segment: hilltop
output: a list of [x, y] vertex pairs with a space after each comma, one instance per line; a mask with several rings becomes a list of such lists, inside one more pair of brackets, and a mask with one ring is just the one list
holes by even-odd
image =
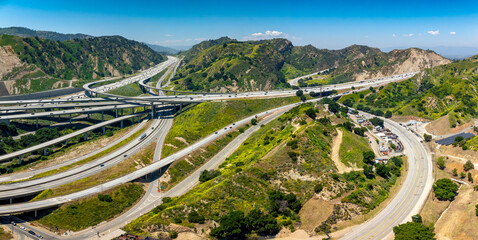
[[0, 35], [0, 80], [10, 80], [1, 83], [0, 88], [10, 94], [17, 94], [71, 86], [73, 82], [68, 80], [80, 79], [88, 81], [108, 77], [121, 76], [127, 74], [132, 74], [138, 71], [155, 65], [165, 60], [165, 56], [153, 50], [144, 44], [118, 36], [98, 37], [60, 41], [54, 41], [37, 37], [21, 37], [9, 35]]
[[[182, 53], [185, 62], [179, 70], [175, 83], [175, 89], [229, 92], [252, 90], [269, 90], [289, 86], [286, 80], [326, 69], [330, 70], [318, 77], [320, 84], [324, 84], [353, 81], [415, 71], [451, 62], [431, 51], [416, 49], [395, 50], [385, 54], [377, 48], [372, 48], [367, 46], [355, 45], [338, 50], [319, 49], [311, 45], [303, 46], [295, 46], [287, 39], [275, 39], [255, 41], [239, 41], [227, 37], [223, 37], [215, 40], [204, 41], [194, 46], [189, 50]], [[302, 82], [300, 86], [318, 84], [313, 82]]]

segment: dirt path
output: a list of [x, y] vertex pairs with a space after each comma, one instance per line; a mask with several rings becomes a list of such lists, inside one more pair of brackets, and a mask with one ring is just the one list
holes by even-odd
[[341, 130], [339, 129], [337, 129], [337, 136], [333, 139], [332, 148], [332, 152], [331, 157], [335, 164], [338, 170], [338, 173], [342, 173], [352, 171], [353, 169], [349, 167], [348, 167], [343, 163], [341, 161], [339, 155], [340, 146], [342, 142], [342, 136], [343, 134]]

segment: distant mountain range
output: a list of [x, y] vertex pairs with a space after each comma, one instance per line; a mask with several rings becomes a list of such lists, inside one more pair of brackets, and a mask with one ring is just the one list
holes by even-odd
[[[478, 48], [470, 47], [459, 47], [441, 46], [438, 46], [434, 47], [420, 47], [418, 48], [432, 50], [441, 55], [447, 58], [452, 59], [464, 59], [475, 55], [478, 54]], [[390, 47], [386, 48], [381, 48], [381, 50], [387, 52], [391, 51], [395, 49], [406, 49], [406, 47]]]
[[[44, 39], [48, 39], [54, 41], [64, 41], [78, 39], [87, 39], [95, 37], [93, 36], [79, 33], [73, 34], [69, 34], [59, 33], [51, 31], [42, 31], [34, 30], [22, 27], [9, 27], [7, 28], [0, 28], [0, 35], [5, 34], [17, 36], [22, 37], [36, 37]], [[158, 45], [145, 43], [148, 46], [153, 50], [161, 53], [170, 54], [175, 54], [180, 51], [172, 48], [171, 48]]]
[[86, 39], [94, 37], [92, 36], [78, 33], [76, 34], [67, 34], [59, 33], [51, 31], [42, 31], [32, 30], [27, 28], [21, 27], [9, 27], [7, 28], [0, 28], [0, 35], [5, 34], [23, 37], [38, 37], [43, 39], [47, 39], [55, 41], [63, 41], [77, 39]]
[[169, 54], [173, 55], [178, 53], [179, 51], [179, 50], [163, 46], [152, 44], [144, 43], [148, 46], [153, 50], [162, 53]]

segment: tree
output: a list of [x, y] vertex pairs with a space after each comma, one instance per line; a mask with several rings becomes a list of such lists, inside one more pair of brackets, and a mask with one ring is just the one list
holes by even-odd
[[468, 175], [468, 181], [472, 183], [473, 183], [473, 178], [471, 172], [469, 172]]
[[296, 90], [296, 96], [299, 97], [303, 96], [303, 91], [302, 90], [298, 90], [297, 92]]
[[99, 194], [98, 197], [99, 200], [103, 202], [112, 202], [113, 200], [111, 196], [109, 195]]
[[445, 168], [445, 164], [444, 157], [439, 157], [437, 160], [437, 165], [439, 169], [444, 170]]
[[413, 216], [412, 217], [412, 222], [418, 223], [422, 223], [422, 219], [421, 215], [417, 214]]
[[368, 120], [375, 126], [379, 126], [383, 127], [384, 125], [384, 121], [381, 119], [377, 117], [374, 117]]
[[333, 101], [331, 101], [328, 106], [329, 111], [333, 113], [338, 113], [340, 111], [341, 107], [339, 104]]
[[392, 112], [390, 111], [386, 111], [384, 115], [386, 119], [387, 118], [391, 118], [392, 116]]
[[458, 143], [464, 140], [465, 139], [461, 136], [457, 136], [456, 138], [455, 136], [454, 142], [457, 143]]
[[258, 120], [256, 118], [252, 118], [254, 119], [251, 119], [251, 125], [257, 125]]
[[376, 173], [380, 176], [387, 179], [390, 175], [390, 169], [386, 164], [380, 163], [381, 164], [376, 164]]
[[469, 160], [464, 164], [463, 169], [464, 167], [464, 171], [468, 171], [472, 169], [474, 169], [474, 164]]
[[314, 120], [316, 119], [316, 110], [315, 112], [314, 108], [309, 108], [305, 110], [305, 114], [307, 115]]
[[475, 206], [475, 215], [478, 216], [478, 204], [476, 205]]
[[202, 224], [206, 221], [205, 220], [204, 216], [200, 215], [197, 211], [194, 210], [192, 211], [188, 214], [188, 221], [192, 223], [198, 223]]
[[426, 132], [423, 136], [425, 141], [428, 142], [430, 142], [432, 139], [432, 135], [426, 134]]
[[453, 176], [456, 176], [454, 177], [458, 176], [457, 170], [455, 167], [452, 171]]
[[373, 170], [373, 166], [368, 165], [364, 165], [363, 168], [363, 172], [366, 177], [370, 179], [373, 179], [375, 176]]
[[434, 240], [435, 235], [432, 228], [427, 227], [421, 223], [413, 222], [406, 222], [408, 223], [398, 225], [393, 228], [393, 231], [395, 235], [395, 240], [409, 240], [413, 239], [426, 240]]
[[211, 237], [230, 239], [245, 239], [245, 235], [249, 232], [246, 225], [244, 214], [242, 211], [230, 211], [229, 213], [221, 217], [219, 221], [220, 226], [212, 229], [210, 233]]
[[213, 170], [209, 171], [208, 170], [204, 170], [200, 175], [199, 180], [202, 183], [208, 181], [220, 175], [221, 173], [221, 172], [217, 170]]
[[307, 100], [306, 96], [305, 95], [301, 95], [300, 98], [301, 101], [304, 102]]
[[372, 165], [374, 164], [375, 156], [374, 152], [370, 150], [371, 151], [366, 151], [362, 153], [363, 157], [363, 162], [366, 164]]
[[460, 173], [460, 178], [463, 179], [466, 177], [466, 174], [463, 172]]
[[273, 216], [268, 214], [268, 215], [264, 214], [261, 210], [257, 209], [253, 209], [255, 210], [250, 211], [248, 215], [246, 216], [245, 221], [248, 230], [251, 231], [256, 232], [258, 235], [263, 236], [268, 236], [277, 234], [280, 230], [280, 226], [278, 225], [277, 221]]
[[433, 190], [437, 199], [444, 201], [448, 200], [449, 201], [453, 201], [455, 196], [458, 189], [458, 185], [454, 183], [454, 182], [447, 178], [437, 180], [433, 187]]

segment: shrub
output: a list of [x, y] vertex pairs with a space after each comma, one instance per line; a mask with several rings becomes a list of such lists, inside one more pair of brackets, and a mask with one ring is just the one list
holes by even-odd
[[296, 90], [296, 96], [299, 97], [303, 96], [303, 91], [302, 90], [298, 90], [297, 92]]
[[254, 119], [251, 119], [251, 125], [257, 125], [258, 120], [256, 118], [252, 118]]
[[437, 180], [433, 187], [433, 190], [437, 199], [444, 201], [448, 200], [449, 201], [453, 201], [459, 186], [449, 179], [446, 178], [444, 179]]
[[314, 188], [314, 192], [316, 193], [320, 193], [323, 189], [323, 185], [319, 183], [315, 185]]
[[427, 227], [420, 223], [414, 222], [406, 222], [408, 223], [398, 225], [393, 228], [393, 231], [395, 235], [395, 240], [408, 240], [412, 239], [429, 240], [434, 240], [435, 235], [432, 228]]
[[457, 170], [455, 167], [452, 171], [453, 176], [456, 176], [454, 177], [458, 176]]
[[178, 233], [175, 231], [173, 230], [169, 232], [169, 237], [172, 239], [176, 239], [178, 237]]
[[208, 170], [204, 170], [200, 175], [199, 180], [202, 183], [208, 181], [220, 175], [221, 173], [221, 172], [217, 170], [213, 170], [209, 171]]
[[432, 136], [428, 134], [425, 133], [423, 136], [425, 141], [428, 142], [430, 142], [432, 140]]
[[464, 164], [463, 169], [464, 167], [464, 171], [468, 171], [472, 169], [474, 169], [474, 164], [469, 160]]
[[439, 169], [444, 170], [445, 168], [445, 164], [444, 157], [439, 157], [437, 160], [437, 165]]
[[198, 223], [203, 224], [205, 221], [205, 217], [199, 214], [197, 211], [194, 210], [192, 211], [188, 214], [188, 221], [192, 223]]
[[367, 151], [362, 153], [363, 155], [363, 162], [366, 164], [372, 165], [373, 164], [375, 159], [375, 155], [373, 151]]
[[100, 194], [97, 196], [100, 201], [107, 202], [112, 202], [113, 200], [111, 196], [109, 195]]
[[468, 176], [468, 181], [472, 183], [473, 183], [473, 178], [471, 173], [469, 171]]

